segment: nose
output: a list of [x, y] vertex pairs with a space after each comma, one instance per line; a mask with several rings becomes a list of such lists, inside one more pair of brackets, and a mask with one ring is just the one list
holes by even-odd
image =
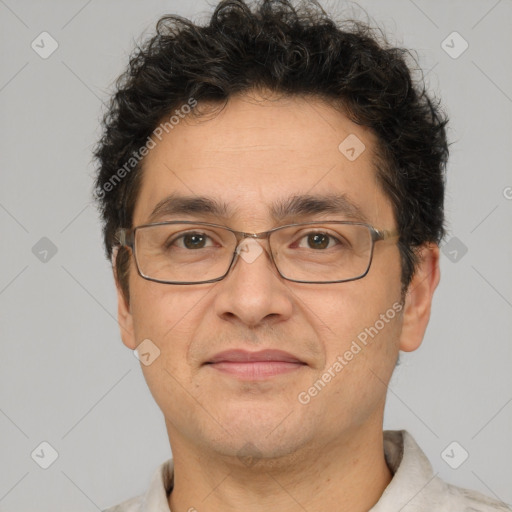
[[290, 317], [293, 309], [291, 293], [272, 262], [269, 252], [261, 243], [253, 238], [244, 238], [236, 248], [236, 258], [226, 278], [219, 283], [215, 304], [216, 313], [225, 320], [253, 327], [263, 323], [277, 323]]

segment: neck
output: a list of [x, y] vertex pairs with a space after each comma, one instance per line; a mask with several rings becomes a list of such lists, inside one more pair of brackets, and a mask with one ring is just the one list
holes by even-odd
[[204, 450], [196, 450], [182, 443], [172, 443], [174, 466], [174, 488], [169, 497], [169, 504], [172, 512], [194, 511], [201, 512], [232, 512], [236, 511], [259, 512], [278, 509], [282, 512], [318, 512], [326, 510], [348, 510], [352, 512], [367, 512], [379, 499], [392, 477], [384, 458], [382, 428], [370, 433], [361, 428], [357, 432], [347, 435], [345, 440], [320, 448], [304, 449], [289, 456], [278, 459], [241, 462], [238, 458], [226, 458], [217, 454], [206, 455]]

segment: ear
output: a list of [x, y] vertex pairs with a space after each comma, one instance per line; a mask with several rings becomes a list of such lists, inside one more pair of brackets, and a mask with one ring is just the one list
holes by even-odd
[[117, 276], [116, 265], [117, 247], [112, 256], [112, 267], [117, 290], [118, 308], [118, 322], [120, 329], [121, 338], [125, 346], [133, 350], [135, 350], [137, 346], [134, 333], [133, 324], [133, 318], [132, 316], [129, 302], [123, 292]]
[[405, 299], [402, 328], [399, 346], [400, 350], [408, 352], [416, 350], [420, 345], [424, 336], [430, 316], [432, 299], [435, 290], [440, 280], [439, 255], [439, 247], [434, 244], [426, 244], [419, 251], [419, 262], [414, 275], [409, 285]]

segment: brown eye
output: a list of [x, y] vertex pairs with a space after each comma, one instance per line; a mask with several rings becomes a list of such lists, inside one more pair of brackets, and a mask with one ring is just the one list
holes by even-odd
[[328, 235], [320, 233], [316, 233], [308, 235], [307, 240], [308, 247], [315, 249], [326, 249], [329, 245], [330, 238]]
[[178, 249], [195, 250], [212, 247], [213, 245], [213, 241], [211, 237], [204, 233], [198, 232], [186, 232], [170, 238], [164, 245], [166, 250]]
[[187, 234], [182, 237], [183, 241], [183, 245], [188, 249], [192, 249], [203, 248], [206, 242], [206, 236], [201, 234]]

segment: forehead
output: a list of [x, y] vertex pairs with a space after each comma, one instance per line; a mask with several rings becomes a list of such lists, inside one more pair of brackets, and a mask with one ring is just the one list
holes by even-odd
[[368, 219], [380, 225], [392, 222], [391, 208], [377, 181], [374, 162], [376, 139], [371, 131], [350, 121], [347, 117], [320, 99], [299, 97], [264, 98], [254, 95], [232, 97], [222, 110], [218, 109], [215, 114], [196, 118], [190, 115], [182, 119], [164, 134], [144, 159], [142, 183], [135, 210], [134, 224], [146, 222], [156, 206], [171, 195], [209, 197], [230, 205], [236, 213], [235, 221], [251, 219], [255, 222], [267, 223], [278, 204], [294, 196], [342, 195], [362, 211]]

